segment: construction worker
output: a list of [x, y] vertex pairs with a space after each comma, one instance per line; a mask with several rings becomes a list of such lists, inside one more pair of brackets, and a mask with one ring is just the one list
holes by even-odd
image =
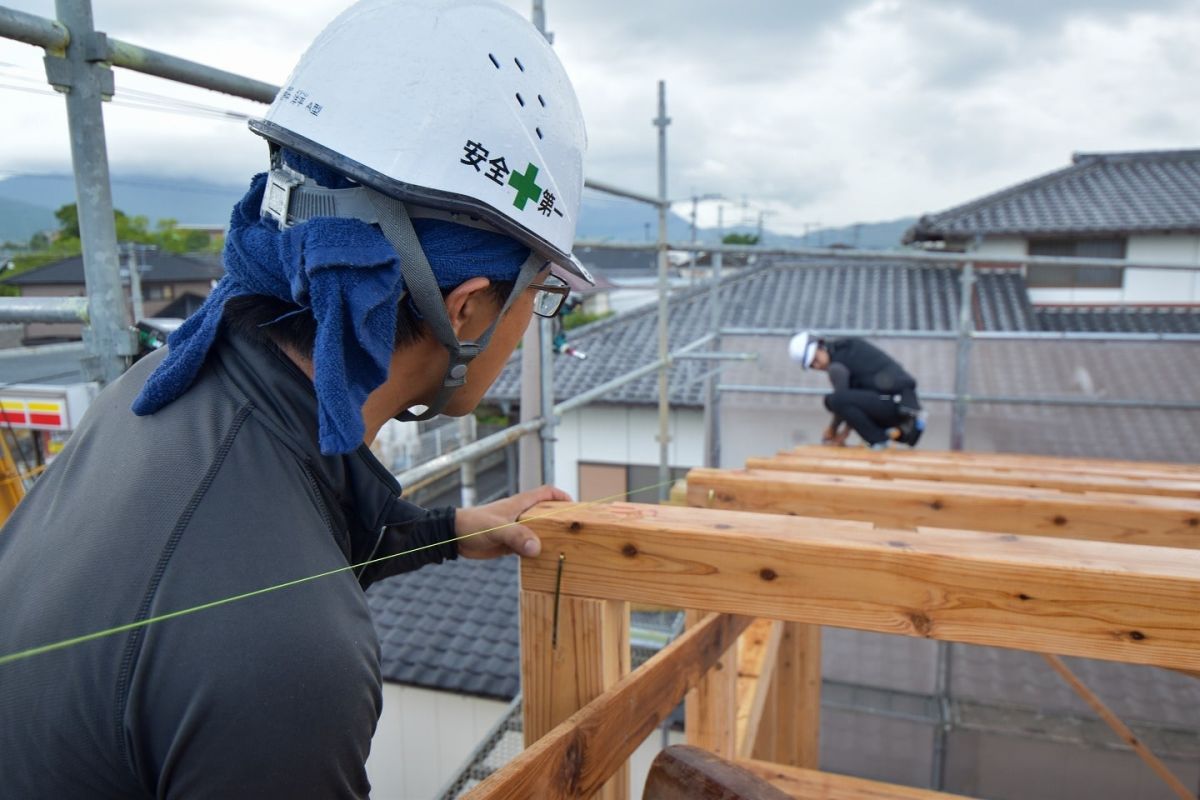
[[825, 339], [812, 332], [800, 332], [789, 341], [789, 356], [806, 370], [815, 369], [827, 372], [834, 391], [824, 397], [824, 405], [834, 416], [821, 438], [824, 444], [843, 446], [851, 430], [859, 434], [865, 444], [874, 449], [885, 449], [893, 440], [915, 447], [924, 430], [925, 420], [916, 392], [917, 382], [901, 365], [877, 347], [860, 338]]
[[570, 253], [582, 191], [584, 124], [571, 83], [544, 38], [515, 12], [494, 1], [364, 0], [342, 13], [311, 45], [263, 118], [250, 126], [269, 143], [270, 165], [234, 209], [225, 252], [226, 273], [202, 308], [169, 338], [169, 347], [141, 360], [97, 397], [85, 421], [0, 534], [0, 719], [0, 768], [4, 796], [26, 798], [361, 798], [371, 791], [364, 766], [381, 706], [379, 649], [363, 589], [374, 580], [448, 559], [538, 554], [540, 542], [515, 518], [540, 501], [569, 498], [549, 486], [477, 508], [425, 510], [400, 498], [400, 487], [366, 446], [387, 420], [470, 414], [518, 343], [533, 314], [554, 315], [568, 293], [553, 269], [591, 279]]

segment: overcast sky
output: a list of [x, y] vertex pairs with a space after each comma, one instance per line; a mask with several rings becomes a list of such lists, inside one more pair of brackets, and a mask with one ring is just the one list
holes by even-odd
[[[587, 174], [648, 193], [656, 192], [655, 81], [667, 80], [669, 127], [669, 185], [672, 198], [719, 192], [727, 198], [726, 222], [739, 222], [741, 198], [773, 212], [768, 228], [799, 234], [807, 223], [830, 225], [891, 219], [941, 209], [1067, 164], [1073, 151], [1200, 147], [1200, 0], [985, 0], [860, 0], [841, 2], [779, 0], [545, 0], [548, 26], [581, 99], [590, 135]], [[347, 3], [342, 0], [93, 0], [97, 27], [111, 36], [279, 84], [309, 41]], [[266, 149], [242, 122], [113, 104], [105, 109], [113, 172], [178, 176], [239, 183], [262, 168]], [[69, 170], [64, 103], [47, 91], [39, 49], [0, 39], [0, 174]], [[261, 113], [255, 104], [118, 70], [117, 96], [124, 104], [137, 99], [132, 92], [150, 92], [244, 113]], [[0, 0], [1, 5], [53, 17], [52, 0]], [[713, 224], [716, 205], [707, 204], [700, 223]], [[526, 15], [530, 0], [505, 0]]]

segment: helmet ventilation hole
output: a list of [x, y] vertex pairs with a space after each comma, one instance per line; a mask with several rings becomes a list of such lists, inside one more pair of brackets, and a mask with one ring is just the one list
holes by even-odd
[[539, 126], [535, 129], [536, 133], [539, 139], [544, 139], [544, 136]]
[[524, 66], [518, 58], [514, 57], [514, 62], [520, 71], [524, 72], [525, 70]]
[[500, 69], [500, 64], [497, 58], [493, 54], [489, 53], [488, 56], [491, 61], [496, 69]]
[[519, 104], [523, 107], [525, 106], [525, 102], [520, 94], [521, 93], [516, 93], [515, 97]]
[[542, 95], [539, 94], [537, 97], [539, 102], [542, 107], [546, 107], [546, 102]]

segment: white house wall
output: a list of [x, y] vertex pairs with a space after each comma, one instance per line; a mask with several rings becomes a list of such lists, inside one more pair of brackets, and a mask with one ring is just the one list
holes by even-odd
[[[1200, 303], [1200, 269], [1195, 272], [1128, 269], [1126, 273], [1123, 289], [1064, 289], [1030, 288], [1030, 300], [1035, 304], [1165, 304]], [[1200, 267], [1200, 236], [1186, 234], [1132, 236], [1128, 238], [1126, 256], [1129, 261], [1194, 264]], [[1010, 237], [992, 237], [983, 240], [975, 254], [981, 262], [991, 258], [1024, 258], [1029, 252], [1026, 238]]]
[[373, 741], [367, 768], [374, 800], [425, 800], [433, 797], [452, 778], [485, 735], [500, 719], [508, 707], [506, 702], [388, 683], [383, 686], [383, 711]]
[[[658, 415], [656, 407], [594, 405], [565, 414], [557, 430], [555, 485], [574, 496], [578, 496], [578, 462], [631, 465], [653, 465], [659, 462]], [[669, 424], [671, 439], [669, 451], [670, 465], [674, 467], [702, 466], [704, 461], [704, 427], [703, 410], [694, 408], [671, 410]]]

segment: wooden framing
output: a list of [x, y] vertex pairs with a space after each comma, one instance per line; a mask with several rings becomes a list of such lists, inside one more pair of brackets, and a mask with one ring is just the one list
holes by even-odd
[[[830, 800], [948, 800], [951, 795], [818, 772], [821, 625], [1155, 665], [1190, 672], [1200, 670], [1200, 519], [1200, 501], [1191, 492], [1199, 473], [1171, 465], [1138, 465], [1000, 456], [994, 463], [961, 454], [905, 454], [894, 459], [857, 451], [837, 464], [811, 450], [762, 462], [752, 471], [694, 470], [687, 483], [690, 508], [616, 503], [603, 506], [543, 503], [523, 520], [542, 538], [544, 557], [522, 560], [523, 662], [528, 748], [474, 791], [471, 798], [625, 797], [620, 765], [688, 691], [688, 738], [705, 749], [677, 752], [656, 785], [664, 800], [689, 797], [693, 788], [747, 798], [778, 790], [789, 796]], [[638, 671], [628, 674], [628, 602], [693, 609], [686, 632]], [[1193, 797], [1106, 708], [1099, 712], [1181, 797]], [[1092, 705], [1103, 706], [1054, 655], [1048, 662]], [[772, 513], [724, 510], [732, 504]], [[568, 565], [558, 581], [559, 559]]]
[[[529, 746], [616, 683], [630, 671], [629, 604], [623, 601], [568, 597], [557, 599], [551, 593], [522, 591], [520, 604], [524, 744]], [[605, 800], [625, 800], [629, 795], [628, 765], [621, 765], [599, 794]], [[556, 604], [558, 615], [558, 631], [554, 630]]]
[[1006, 485], [1059, 490], [1067, 492], [1111, 492], [1200, 499], [1200, 472], [1194, 480], [1176, 478], [1125, 476], [1050, 468], [1026, 469], [1000, 468], [972, 463], [924, 462], [906, 458], [887, 460], [851, 458], [840, 458], [828, 451], [823, 456], [790, 454], [767, 458], [747, 459], [746, 468], [753, 470], [769, 469], [830, 475], [856, 475], [875, 478], [941, 481], [964, 484]]
[[678, 703], [688, 689], [694, 686], [723, 652], [730, 648], [740, 633], [752, 622], [752, 618], [712, 614], [690, 629], [635, 672], [627, 676], [530, 746], [467, 795], [472, 800], [555, 800], [559, 798], [582, 798], [591, 797]]
[[885, 480], [849, 475], [824, 475], [773, 470], [727, 470], [693, 469], [688, 478], [689, 503], [696, 506], [863, 521], [891, 527], [927, 526], [1172, 547], [1200, 548], [1200, 500], [1102, 493], [1069, 493], [1053, 490], [906, 480]]

